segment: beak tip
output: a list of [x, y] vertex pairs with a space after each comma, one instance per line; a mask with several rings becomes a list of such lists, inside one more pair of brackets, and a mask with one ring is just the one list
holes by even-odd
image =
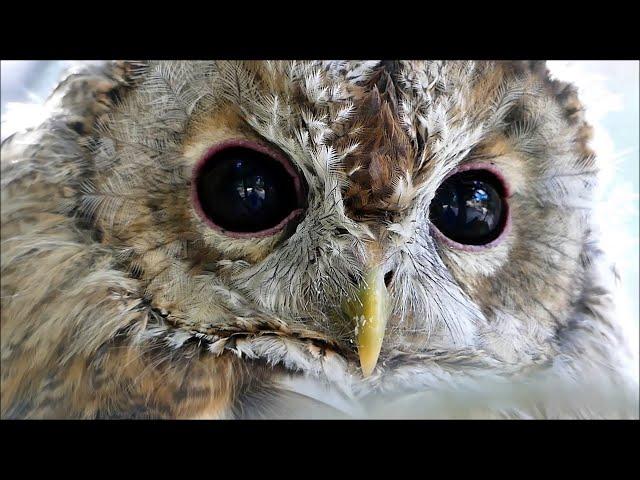
[[362, 366], [362, 374], [364, 378], [368, 378], [371, 374], [373, 371], [373, 367], [366, 367]]
[[378, 357], [377, 353], [375, 356], [360, 354], [360, 362], [362, 373], [365, 378], [369, 377], [373, 372], [377, 364]]

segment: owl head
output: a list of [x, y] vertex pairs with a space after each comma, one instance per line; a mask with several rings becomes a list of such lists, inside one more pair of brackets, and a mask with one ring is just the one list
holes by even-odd
[[3, 363], [10, 371], [2, 412], [31, 411], [19, 399], [75, 369], [76, 395], [65, 406], [79, 415], [127, 416], [138, 409], [159, 414], [162, 405], [175, 416], [231, 415], [268, 410], [279, 388], [308, 378], [351, 399], [396, 392], [423, 392], [439, 385], [458, 385], [476, 378], [515, 379], [550, 370], [569, 380], [603, 366], [607, 379], [620, 377], [625, 341], [616, 323], [590, 210], [598, 170], [580, 103], [572, 86], [551, 78], [543, 62], [413, 61], [163, 61], [155, 62], [113, 62], [85, 67], [66, 78], [49, 98], [50, 114], [40, 126], [3, 143]]

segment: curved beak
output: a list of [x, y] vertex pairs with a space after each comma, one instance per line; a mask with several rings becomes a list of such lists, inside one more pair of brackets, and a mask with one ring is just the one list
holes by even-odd
[[355, 323], [355, 334], [363, 376], [368, 377], [373, 371], [377, 363], [381, 348], [389, 313], [389, 295], [384, 280], [384, 274], [381, 268], [373, 268], [366, 272], [364, 280], [359, 287], [355, 298], [345, 303], [344, 310]]

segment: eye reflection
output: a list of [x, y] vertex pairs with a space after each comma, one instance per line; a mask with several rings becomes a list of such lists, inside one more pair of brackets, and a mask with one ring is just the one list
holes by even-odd
[[244, 201], [245, 205], [252, 211], [259, 210], [266, 198], [265, 183], [262, 177], [258, 176], [242, 178], [242, 185], [237, 186], [236, 189], [240, 198]]

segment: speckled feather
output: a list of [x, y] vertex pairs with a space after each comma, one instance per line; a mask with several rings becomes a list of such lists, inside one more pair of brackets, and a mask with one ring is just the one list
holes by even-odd
[[[590, 133], [574, 88], [551, 78], [541, 62], [201, 62], [112, 62], [84, 67], [61, 82], [47, 102], [51, 113], [46, 121], [2, 143], [2, 379], [1, 412], [3, 418], [223, 418], [374, 416], [457, 417], [638, 417], [637, 380], [628, 374], [631, 354], [616, 317], [609, 270], [597, 245], [597, 231], [589, 216], [598, 163], [588, 145]], [[277, 234], [262, 238], [231, 238], [209, 228], [196, 214], [190, 200], [191, 168], [212, 144], [231, 138], [249, 139], [280, 150], [303, 176], [309, 191], [303, 220]], [[440, 182], [457, 167], [480, 161], [493, 163], [510, 183], [512, 224], [505, 242], [481, 251], [455, 250], [433, 234], [428, 217], [429, 204]], [[353, 325], [339, 313], [343, 301], [353, 295], [373, 249], [384, 267], [395, 272], [389, 290], [394, 301], [378, 368], [366, 381], [360, 375], [353, 339]], [[522, 387], [520, 395], [503, 395], [509, 385]]]

